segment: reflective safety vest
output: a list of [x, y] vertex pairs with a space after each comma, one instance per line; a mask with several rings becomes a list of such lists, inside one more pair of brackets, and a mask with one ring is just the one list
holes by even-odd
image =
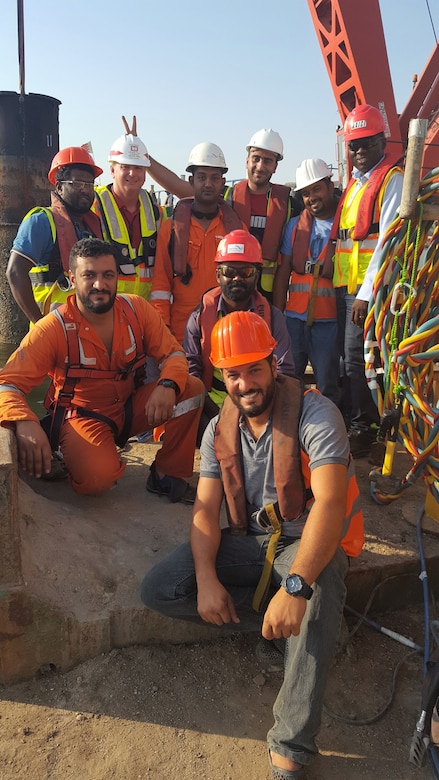
[[349, 294], [355, 294], [358, 286], [363, 282], [372, 256], [377, 245], [379, 234], [379, 226], [383, 196], [388, 183], [393, 176], [403, 172], [400, 168], [395, 166], [397, 159], [394, 155], [386, 154], [383, 159], [372, 172], [370, 177], [360, 188], [356, 179], [351, 179], [340, 201], [334, 221], [331, 238], [338, 238], [335, 253], [333, 287], [347, 286]]
[[[271, 184], [267, 196], [266, 224], [261, 245], [262, 247], [263, 265], [260, 283], [262, 289], [267, 292], [272, 292], [275, 272], [277, 268], [279, 252], [284, 229], [291, 216], [291, 205], [290, 188], [284, 185]], [[251, 193], [246, 179], [226, 189], [224, 193], [224, 198], [233, 208], [250, 231], [251, 211]]]
[[[196, 321], [201, 337], [202, 374], [201, 378], [208, 391], [214, 390], [215, 394], [212, 399], [219, 407], [227, 394], [220, 369], [214, 369], [210, 360], [211, 344], [211, 333], [214, 325], [218, 318], [218, 306], [222, 288], [216, 287], [204, 294], [199, 309]], [[264, 296], [256, 290], [252, 293], [253, 311], [263, 318], [272, 330], [272, 307]], [[220, 392], [221, 397], [217, 398]]]
[[[272, 415], [274, 476], [278, 498], [277, 507], [281, 520], [292, 522], [302, 514], [305, 508], [310, 508], [313, 501], [308, 455], [301, 449], [298, 435], [303, 396], [300, 381], [278, 374]], [[240, 413], [229, 397], [223, 403], [215, 430], [214, 449], [220, 466], [229, 523], [233, 535], [243, 535], [247, 533], [248, 509], [243, 486], [244, 482], [239, 424]], [[348, 468], [348, 484], [344, 524], [340, 544], [349, 557], [359, 556], [364, 543], [363, 516], [359, 501], [360, 496], [351, 458]]]
[[[69, 213], [61, 200], [52, 191], [50, 208], [40, 207], [33, 208], [25, 216], [23, 221], [27, 219], [34, 214], [43, 212], [46, 216], [50, 226], [53, 247], [48, 262], [42, 265], [35, 265], [30, 269], [29, 274], [34, 298], [43, 315], [48, 313], [66, 301], [67, 297], [73, 292], [68, 275], [70, 250], [79, 238]], [[90, 211], [82, 216], [83, 223], [90, 237], [102, 238], [102, 234], [99, 220], [94, 212]]]
[[289, 294], [285, 310], [303, 314], [308, 311], [307, 325], [311, 326], [314, 320], [329, 319], [336, 319], [336, 305], [335, 292], [332, 282], [334, 243], [329, 240], [322, 249], [317, 259], [313, 259], [310, 253], [310, 246], [313, 222], [313, 218], [306, 208], [301, 213], [292, 234], [292, 255], [291, 262], [292, 270], [288, 288]]
[[95, 188], [95, 201], [93, 208], [101, 221], [103, 229], [104, 239], [112, 244], [115, 248], [117, 253], [116, 258], [118, 265], [118, 292], [133, 294], [137, 294], [149, 301], [154, 268], [157, 239], [157, 233], [160, 226], [161, 216], [158, 208], [145, 190], [141, 189], [139, 194], [141, 242], [139, 247], [134, 248], [131, 244], [127, 226], [117, 204], [111, 189], [107, 186], [100, 186]]

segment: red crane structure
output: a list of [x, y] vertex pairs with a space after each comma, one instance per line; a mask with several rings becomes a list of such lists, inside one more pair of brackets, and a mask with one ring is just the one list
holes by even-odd
[[[398, 114], [396, 107], [379, 4], [379, 0], [363, 0], [361, 4], [361, 20], [359, 24], [359, 6], [352, 0], [308, 0], [308, 4], [343, 126], [347, 115], [357, 105], [368, 103], [377, 107], [383, 115], [387, 128], [386, 134], [395, 151], [399, 143], [402, 153], [406, 147], [408, 130], [410, 120], [416, 118], [429, 120], [424, 154], [422, 175], [431, 169], [439, 166], [439, 44], [436, 45], [420, 77], [414, 77], [414, 85], [409, 99], [402, 112]], [[339, 161], [341, 165], [341, 180], [345, 177], [345, 155], [343, 147], [343, 138], [339, 139]]]

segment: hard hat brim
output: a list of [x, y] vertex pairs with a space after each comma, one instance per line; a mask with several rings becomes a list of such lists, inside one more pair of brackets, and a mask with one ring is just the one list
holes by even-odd
[[220, 166], [214, 165], [210, 165], [206, 163], [201, 163], [203, 164], [192, 164], [186, 167], [186, 172], [191, 173], [193, 173], [195, 169], [200, 168], [212, 168], [220, 170], [223, 174], [227, 173], [228, 169], [227, 167], [225, 168]]
[[241, 365], [245, 365], [261, 361], [271, 355], [276, 345], [276, 341], [273, 349], [269, 349], [259, 352], [250, 353], [243, 355], [233, 356], [226, 358], [221, 358], [214, 363], [210, 355], [210, 359], [215, 368], [222, 369], [235, 367]]

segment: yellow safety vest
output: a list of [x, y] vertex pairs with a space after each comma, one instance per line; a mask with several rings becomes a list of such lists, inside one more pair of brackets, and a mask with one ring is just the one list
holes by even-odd
[[140, 210], [140, 224], [142, 240], [138, 249], [132, 247], [127, 227], [111, 190], [106, 186], [100, 186], [95, 188], [96, 197], [93, 209], [101, 220], [104, 239], [117, 246], [118, 278], [118, 293], [138, 294], [148, 301], [150, 297], [155, 260], [157, 234], [161, 221], [161, 217], [157, 220], [153, 202], [147, 192], [142, 189], [139, 194]]
[[[36, 265], [31, 268], [29, 272], [34, 298], [42, 314], [46, 314], [66, 302], [68, 296], [74, 292], [67, 274], [64, 272], [60, 258], [51, 256], [48, 262], [43, 265]], [[44, 212], [48, 220], [51, 229], [52, 241], [55, 248], [56, 244], [57, 234], [55, 222], [50, 208], [40, 207], [36, 207], [29, 211], [25, 216], [23, 221], [27, 219], [32, 215], [39, 212]]]
[[377, 245], [379, 234], [379, 224], [383, 197], [387, 183], [393, 175], [400, 171], [393, 168], [387, 174], [382, 184], [374, 205], [372, 223], [370, 227], [370, 232], [364, 240], [356, 241], [351, 238], [351, 232], [356, 223], [359, 206], [367, 185], [367, 181], [352, 195], [357, 183], [353, 183], [346, 195], [340, 217], [339, 230], [339, 237], [336, 244], [334, 260], [334, 272], [333, 283], [334, 287], [347, 286], [349, 294], [355, 294], [358, 286], [363, 283], [369, 263]]

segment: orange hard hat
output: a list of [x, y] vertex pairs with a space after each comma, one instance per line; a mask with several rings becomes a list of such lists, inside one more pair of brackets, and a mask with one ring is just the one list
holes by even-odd
[[67, 147], [67, 148], [60, 150], [55, 156], [52, 161], [50, 170], [48, 174], [48, 179], [54, 186], [56, 182], [56, 171], [62, 167], [76, 164], [87, 165], [92, 169], [94, 178], [96, 178], [102, 174], [103, 170], [95, 164], [93, 159], [89, 152], [81, 147]]
[[246, 311], [234, 311], [216, 321], [211, 334], [211, 346], [210, 361], [217, 368], [222, 369], [252, 363], [263, 359], [271, 355], [277, 345], [277, 341], [273, 337], [267, 324], [264, 319], [254, 312]]
[[238, 229], [230, 232], [219, 242], [215, 258], [216, 263], [238, 262], [249, 263], [256, 265], [262, 265], [263, 261], [261, 247], [257, 239], [247, 231]]
[[380, 111], [372, 105], [364, 104], [356, 107], [349, 113], [345, 121], [344, 130], [344, 135], [346, 143], [353, 140], [374, 136], [380, 133], [385, 133], [386, 128], [384, 119]]

